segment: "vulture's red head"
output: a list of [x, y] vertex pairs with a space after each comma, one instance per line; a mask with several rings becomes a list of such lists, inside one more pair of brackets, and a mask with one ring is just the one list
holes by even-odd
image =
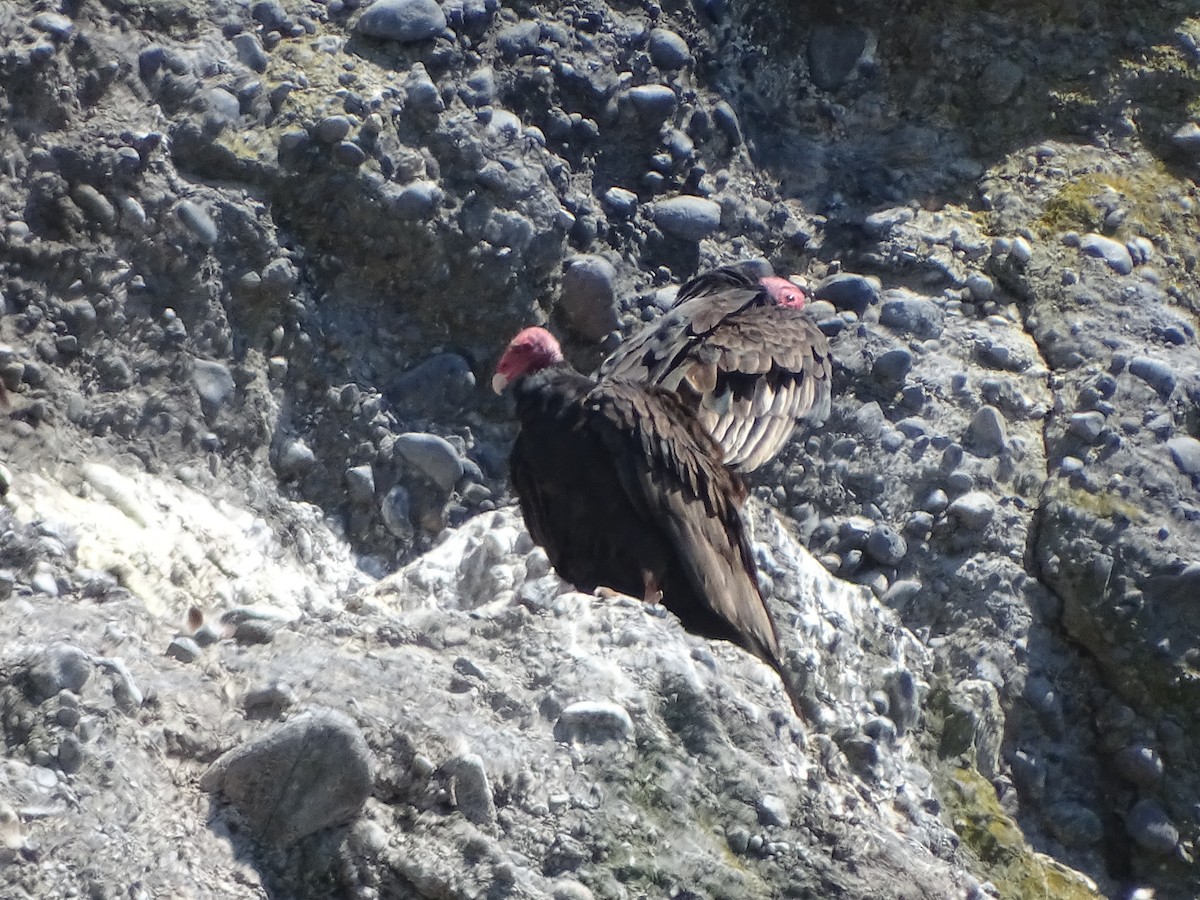
[[507, 346], [498, 363], [492, 382], [493, 389], [498, 395], [514, 380], [523, 375], [533, 373], [562, 361], [563, 357], [559, 343], [548, 331], [540, 327], [528, 327], [518, 333]]
[[761, 278], [760, 282], [778, 306], [799, 309], [803, 307], [807, 298], [804, 290], [789, 280], [778, 276], [768, 276]]

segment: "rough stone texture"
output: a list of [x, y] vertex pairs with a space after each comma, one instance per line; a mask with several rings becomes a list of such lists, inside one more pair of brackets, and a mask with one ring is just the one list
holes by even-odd
[[[414, 2], [16, 3], [0, 4], [0, 379], [8, 396], [0, 436], [0, 711], [0, 896], [124, 896], [139, 889], [164, 896], [775, 896], [960, 896], [989, 881], [1001, 897], [1196, 896], [1200, 759], [1195, 743], [1200, 547], [1196, 225], [1197, 18], [1187, 3], [1137, 1], [1088, 7], [848, 4], [840, 22], [817, 22], [788, 3], [574, 3]], [[661, 611], [567, 593], [513, 522], [503, 473], [511, 411], [484, 389], [504, 340], [528, 323], [566, 324], [565, 260], [601, 256], [613, 266], [601, 332], [565, 334], [568, 356], [589, 371], [612, 339], [660, 315], [678, 281], [714, 264], [759, 257], [812, 287], [811, 309], [835, 354], [835, 409], [753, 479], [753, 492], [836, 578], [814, 582], [832, 606], [813, 605], [796, 579], [812, 562], [765, 520], [756, 522], [760, 570], [807, 705], [805, 723], [793, 719], [771, 673], [734, 650], [685, 637]], [[198, 778], [221, 755], [318, 706], [349, 714], [380, 765], [361, 813], [280, 849], [256, 839], [227, 802], [198, 792]], [[624, 740], [555, 739], [574, 703], [610, 703], [629, 716]], [[402, 8], [425, 16], [412, 42], [368, 36], [370, 18]], [[403, 434], [426, 436], [424, 466], [403, 453]]]

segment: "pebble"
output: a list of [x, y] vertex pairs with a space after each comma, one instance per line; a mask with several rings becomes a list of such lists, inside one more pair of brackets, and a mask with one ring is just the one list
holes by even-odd
[[615, 296], [616, 270], [606, 258], [595, 255], [582, 255], [567, 259], [564, 270], [559, 305], [570, 327], [587, 340], [598, 341], [621, 326]]
[[266, 71], [269, 60], [261, 42], [257, 35], [248, 32], [244, 32], [233, 36], [232, 42], [239, 61], [255, 72], [262, 73]]
[[319, 142], [332, 145], [346, 138], [354, 125], [346, 115], [332, 115], [323, 118], [315, 125], [313, 130], [314, 136]]
[[1018, 237], [1013, 242], [1010, 254], [1010, 259], [1020, 266], [1027, 265], [1032, 256], [1032, 248], [1028, 241], [1022, 237]]
[[278, 719], [297, 702], [296, 693], [287, 683], [276, 682], [266, 686], [248, 691], [243, 698], [242, 706], [249, 717], [261, 719]]
[[274, 640], [276, 629], [275, 625], [264, 620], [251, 618], [238, 623], [234, 631], [233, 638], [241, 646], [269, 644]]
[[392, 451], [405, 462], [417, 469], [432, 482], [448, 493], [464, 474], [463, 461], [455, 447], [443, 438], [434, 434], [409, 432], [396, 437]]
[[702, 198], [690, 196], [681, 196], [657, 202], [652, 207], [652, 216], [655, 222], [664, 233], [685, 241], [697, 242], [710, 235], [720, 227], [721, 219], [721, 207], [716, 202]]
[[1024, 79], [1024, 70], [1010, 58], [1000, 57], [995, 59], [985, 67], [980, 75], [977, 87], [980, 96], [986, 104], [996, 107], [1007, 103], [1019, 89]]
[[177, 636], [170, 643], [166, 651], [167, 656], [186, 664], [193, 662], [200, 657], [202, 651], [196, 641], [186, 636]]
[[992, 299], [995, 293], [995, 284], [991, 278], [981, 273], [974, 273], [966, 279], [966, 287], [974, 302], [985, 302]]
[[375, 484], [373, 470], [370, 465], [362, 465], [348, 468], [344, 474], [348, 494], [353, 503], [366, 504], [374, 501], [375, 491]]
[[931, 512], [917, 511], [910, 514], [905, 524], [905, 533], [918, 541], [927, 539], [931, 534], [935, 520]]
[[1167, 441], [1167, 446], [1176, 465], [1181, 472], [1193, 478], [1200, 478], [1200, 440], [1189, 436], [1178, 436]]
[[194, 360], [192, 379], [202, 403], [207, 404], [214, 412], [223, 408], [234, 394], [236, 384], [228, 367], [222, 363], [205, 360]]
[[1099, 411], [1089, 411], [1072, 414], [1069, 421], [1068, 431], [1087, 443], [1092, 444], [1096, 443], [1104, 428], [1105, 416]]
[[1116, 756], [1114, 761], [1117, 771], [1130, 782], [1144, 788], [1151, 788], [1161, 780], [1164, 772], [1164, 764], [1161, 756], [1154, 748], [1138, 744], [1123, 748]]
[[813, 289], [812, 295], [814, 299], [828, 301], [840, 310], [850, 310], [862, 316], [870, 306], [879, 303], [881, 284], [877, 278], [848, 273], [841, 273], [822, 279]]
[[727, 843], [731, 851], [738, 855], [746, 854], [749, 845], [751, 834], [745, 828], [739, 827], [727, 829], [726, 834]]
[[653, 28], [650, 35], [649, 46], [650, 55], [654, 64], [661, 69], [671, 71], [686, 67], [691, 61], [691, 54], [686, 40], [678, 34], [670, 30], [662, 28]]
[[468, 361], [457, 353], [443, 352], [429, 357], [397, 378], [392, 392], [396, 405], [405, 412], [425, 416], [440, 411], [457, 409], [472, 397], [476, 386], [476, 379]]
[[713, 120], [718, 129], [725, 135], [732, 145], [736, 146], [742, 142], [742, 133], [739, 120], [733, 107], [726, 101], [722, 100], [713, 109]]
[[580, 701], [570, 705], [563, 710], [554, 726], [554, 736], [556, 741], [571, 743], [597, 744], [611, 741], [626, 742], [634, 739], [634, 727], [628, 712], [621, 706], [610, 701]]
[[764, 793], [759, 799], [757, 808], [759, 823], [769, 827], [790, 827], [790, 817], [787, 811], [785, 801], [780, 797]]
[[1094, 845], [1103, 838], [1104, 828], [1099, 816], [1090, 808], [1078, 803], [1067, 801], [1058, 801], [1047, 810], [1047, 821], [1055, 835], [1067, 847], [1085, 847]]
[[873, 366], [873, 371], [876, 376], [884, 380], [894, 382], [902, 382], [912, 367], [914, 360], [912, 352], [905, 348], [897, 348], [886, 352], [877, 359]]
[[868, 33], [863, 27], [839, 25], [818, 25], [812, 29], [807, 52], [810, 74], [813, 84], [825, 91], [833, 91], [845, 84], [857, 66], [866, 49]]
[[1079, 237], [1079, 247], [1085, 254], [1103, 259], [1110, 267], [1119, 274], [1129, 274], [1133, 268], [1133, 261], [1129, 250], [1123, 243], [1095, 233], [1089, 233]]
[[612, 217], [621, 220], [627, 220], [632, 218], [636, 212], [638, 199], [635, 193], [616, 186], [608, 188], [602, 197], [602, 204]]
[[380, 510], [385, 526], [392, 535], [402, 541], [412, 540], [413, 532], [411, 517], [411, 508], [408, 491], [401, 485], [395, 485], [386, 494], [380, 504]]
[[1179, 840], [1179, 833], [1157, 800], [1147, 798], [1137, 802], [1127, 814], [1125, 825], [1127, 834], [1141, 847], [1151, 853], [1158, 855], [1164, 855], [1174, 850]]
[[452, 761], [448, 769], [453, 772], [453, 787], [456, 805], [465, 818], [477, 825], [492, 824], [496, 819], [496, 810], [492, 789], [481, 757], [476, 754], [465, 754]]
[[1176, 377], [1171, 367], [1163, 362], [1149, 357], [1141, 356], [1133, 359], [1129, 365], [1130, 373], [1144, 381], [1157, 391], [1164, 398], [1170, 396], [1176, 387]]
[[378, 0], [366, 10], [358, 22], [357, 29], [363, 36], [385, 40], [393, 40], [403, 43], [413, 43], [437, 37], [447, 26], [447, 21], [440, 5], [434, 0]]
[[893, 609], [903, 609], [923, 591], [923, 583], [917, 580], [903, 579], [893, 582], [883, 594], [880, 599], [883, 604]]
[[356, 816], [372, 790], [374, 761], [364, 737], [353, 720], [336, 710], [314, 710], [300, 715], [223, 754], [202, 776], [199, 787], [207, 792], [220, 794], [243, 817], [255, 839], [283, 848], [326, 827], [346, 823]]
[[290, 439], [284, 445], [279, 454], [278, 461], [278, 471], [283, 476], [299, 476], [312, 469], [316, 461], [315, 454], [304, 441], [297, 439]]
[[541, 27], [536, 21], [524, 20], [506, 27], [498, 32], [495, 39], [496, 47], [506, 59], [510, 60], [533, 54], [537, 49], [541, 36]]
[[57, 40], [63, 42], [70, 40], [75, 35], [76, 27], [71, 19], [67, 16], [59, 13], [43, 12], [34, 16], [31, 23], [34, 28], [48, 34]]
[[411, 183], [400, 188], [389, 197], [390, 209], [399, 219], [409, 221], [428, 219], [436, 210], [444, 197], [444, 192], [435, 182], [422, 180]]
[[642, 122], [648, 127], [656, 129], [674, 114], [677, 103], [676, 93], [669, 86], [658, 84], [649, 84], [634, 87], [629, 90], [627, 96]]
[[101, 192], [91, 185], [87, 184], [80, 184], [72, 192], [72, 198], [81, 209], [94, 221], [109, 230], [116, 226], [118, 215], [116, 208]]
[[58, 747], [57, 756], [58, 768], [65, 773], [72, 774], [77, 773], [82, 766], [85, 754], [82, 743], [77, 735], [69, 733], [62, 737]]
[[891, 527], [886, 525], [877, 525], [872, 528], [866, 541], [865, 548], [867, 555], [883, 566], [896, 566], [904, 559], [908, 551], [907, 543], [903, 537]]
[[989, 524], [994, 516], [996, 508], [995, 500], [988, 494], [981, 491], [967, 493], [959, 497], [949, 504], [946, 510], [947, 517], [972, 530], [981, 530]]
[[89, 679], [93, 668], [91, 657], [80, 648], [66, 644], [57, 644], [51, 646], [29, 671], [29, 684], [36, 700], [40, 702], [53, 696], [64, 689], [79, 694]]
[[367, 158], [366, 152], [355, 142], [344, 141], [334, 145], [332, 153], [333, 159], [338, 165], [350, 168], [356, 168], [364, 163]]
[[1172, 144], [1178, 149], [1193, 158], [1200, 159], [1200, 125], [1194, 122], [1188, 122], [1173, 133], [1171, 139]]
[[415, 111], [425, 113], [438, 113], [444, 110], [445, 106], [439, 90], [428, 74], [423, 64], [418, 63], [413, 66], [405, 83], [405, 93], [407, 105]]
[[889, 291], [884, 294], [883, 305], [880, 312], [880, 323], [901, 332], [911, 332], [924, 339], [939, 337], [944, 329], [944, 314], [940, 305], [934, 301], [923, 297], [907, 296], [901, 291]]
[[887, 209], [868, 215], [863, 221], [863, 228], [871, 236], [879, 238], [883, 237], [896, 228], [911, 221], [914, 217], [913, 211], [905, 206]]
[[996, 408], [989, 405], [981, 408], [977, 411], [967, 429], [967, 443], [978, 455], [986, 457], [997, 455], [1005, 449], [1007, 442], [1006, 423], [1002, 413]]
[[203, 245], [212, 247], [217, 242], [219, 235], [217, 225], [207, 211], [199, 204], [190, 200], [182, 200], [175, 211], [180, 220], [195, 236]]

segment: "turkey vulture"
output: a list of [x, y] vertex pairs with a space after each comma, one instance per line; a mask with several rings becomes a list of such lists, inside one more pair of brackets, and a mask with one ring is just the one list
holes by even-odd
[[744, 268], [730, 266], [703, 273], [683, 285], [671, 310], [619, 346], [597, 371], [598, 378], [618, 377], [675, 390], [723, 449], [725, 464], [742, 473], [757, 469], [776, 455], [790, 435], [798, 418], [821, 422], [829, 416], [831, 401], [831, 359], [827, 338], [802, 311], [806, 294], [797, 286], [780, 276], [757, 277]]
[[598, 382], [573, 370], [564, 360], [557, 340], [543, 328], [526, 328], [511, 341], [497, 365], [492, 387], [499, 394], [512, 385], [520, 427], [510, 458], [510, 476], [530, 535], [543, 548], [560, 576], [584, 592], [603, 587], [662, 604], [678, 618], [685, 629], [704, 638], [729, 640], [754, 654], [778, 671], [786, 687], [775, 625], [759, 590], [751, 548], [739, 509], [747, 494], [741, 479], [721, 464], [720, 450], [673, 391], [614, 378]]

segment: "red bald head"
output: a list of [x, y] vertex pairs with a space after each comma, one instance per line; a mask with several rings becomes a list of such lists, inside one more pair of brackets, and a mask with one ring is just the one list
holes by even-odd
[[767, 291], [777, 305], [799, 309], [803, 307], [807, 298], [804, 290], [789, 280], [778, 276], [767, 276], [760, 279], [760, 283]]
[[499, 360], [492, 382], [493, 390], [499, 394], [514, 380], [523, 375], [537, 372], [564, 359], [558, 342], [548, 331], [540, 327], [530, 327], [522, 330], [510, 342]]

